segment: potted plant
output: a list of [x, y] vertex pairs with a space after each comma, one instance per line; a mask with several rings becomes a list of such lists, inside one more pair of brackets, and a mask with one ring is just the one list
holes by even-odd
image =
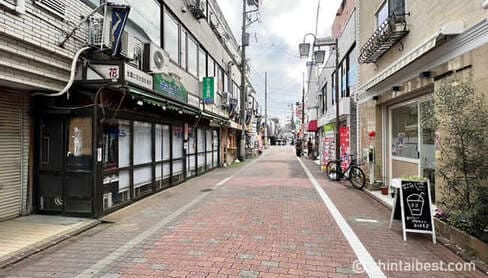
[[388, 195], [389, 187], [383, 184], [380, 188], [382, 195]]

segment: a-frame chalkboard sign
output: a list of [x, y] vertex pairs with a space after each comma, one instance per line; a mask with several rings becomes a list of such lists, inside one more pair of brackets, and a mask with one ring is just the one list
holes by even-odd
[[395, 196], [393, 207], [391, 214], [389, 228], [391, 229], [393, 219], [402, 221], [403, 238], [406, 242], [406, 232], [431, 234], [434, 245], [436, 242], [435, 229], [432, 212], [431, 208], [432, 208], [429, 180], [401, 180], [400, 186], [397, 190], [397, 194]]

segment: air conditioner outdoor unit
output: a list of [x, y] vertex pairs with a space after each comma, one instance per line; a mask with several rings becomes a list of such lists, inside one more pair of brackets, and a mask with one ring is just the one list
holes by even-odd
[[229, 102], [230, 98], [230, 94], [227, 92], [223, 92], [222, 95], [222, 107], [225, 108], [229, 108], [230, 103]]
[[169, 69], [168, 65], [169, 61], [169, 54], [164, 50], [156, 45], [152, 43], [144, 44], [144, 71], [152, 73], [162, 73], [169, 74]]
[[[92, 46], [103, 48], [111, 48], [112, 44], [110, 39], [111, 27], [111, 20], [100, 18], [102, 17], [93, 17], [89, 19], [88, 34], [88, 44]], [[124, 31], [122, 35], [122, 40], [121, 55], [131, 60], [134, 59], [134, 39], [132, 35], [128, 31]]]

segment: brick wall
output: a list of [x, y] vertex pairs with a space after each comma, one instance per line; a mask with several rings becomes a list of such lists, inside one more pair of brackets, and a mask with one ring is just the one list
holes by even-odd
[[0, 80], [10, 86], [16, 87], [22, 84], [27, 88], [32, 87], [49, 90], [58, 90], [63, 87], [68, 79], [72, 56], [86, 41], [86, 26], [80, 29], [62, 48], [56, 44], [80, 21], [81, 17], [90, 13], [92, 9], [79, 0], [65, 0], [66, 8], [65, 16], [61, 17], [34, 3], [34, 0], [25, 0], [25, 12], [21, 14], [0, 5]]

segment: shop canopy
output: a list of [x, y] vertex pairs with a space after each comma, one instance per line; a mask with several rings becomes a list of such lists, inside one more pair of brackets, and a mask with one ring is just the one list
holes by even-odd
[[310, 132], [315, 132], [319, 129], [318, 128], [317, 120], [313, 120], [309, 122], [308, 125], [307, 131]]

